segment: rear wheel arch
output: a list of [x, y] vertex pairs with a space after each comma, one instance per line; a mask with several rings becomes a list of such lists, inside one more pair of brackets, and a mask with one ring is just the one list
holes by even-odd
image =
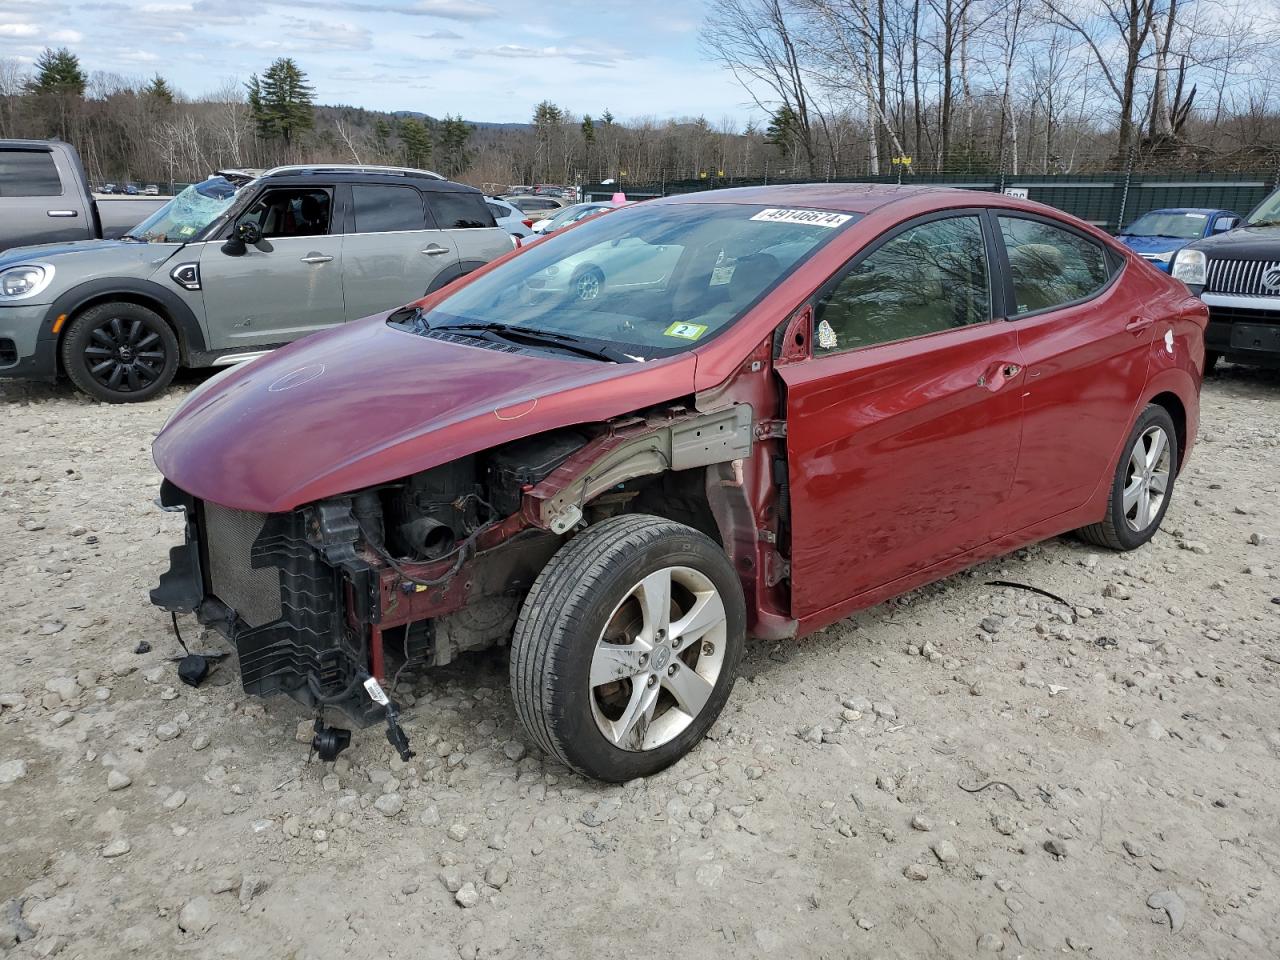
[[1176, 468], [1180, 469], [1185, 459], [1186, 451], [1187, 427], [1187, 416], [1186, 409], [1181, 399], [1174, 392], [1166, 391], [1153, 396], [1148, 403], [1157, 405], [1165, 409], [1169, 414], [1175, 427], [1178, 458]]

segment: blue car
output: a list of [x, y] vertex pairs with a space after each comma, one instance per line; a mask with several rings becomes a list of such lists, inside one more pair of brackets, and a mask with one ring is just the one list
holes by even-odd
[[1172, 259], [1179, 249], [1194, 241], [1228, 231], [1240, 224], [1240, 217], [1232, 211], [1206, 208], [1168, 208], [1149, 212], [1136, 219], [1117, 235], [1118, 239], [1162, 271], [1169, 272]]

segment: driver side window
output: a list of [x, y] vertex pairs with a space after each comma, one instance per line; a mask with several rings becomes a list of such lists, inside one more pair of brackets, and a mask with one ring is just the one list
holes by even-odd
[[332, 201], [331, 190], [309, 187], [305, 188], [280, 188], [268, 190], [239, 218], [238, 223], [251, 222], [258, 226], [264, 238], [277, 238], [299, 236], [321, 236], [330, 233]]

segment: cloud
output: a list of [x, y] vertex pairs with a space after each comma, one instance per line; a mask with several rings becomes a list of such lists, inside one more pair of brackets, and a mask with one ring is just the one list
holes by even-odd
[[134, 63], [154, 63], [160, 60], [159, 56], [151, 52], [139, 49], [121, 50], [116, 53], [115, 58], [125, 62]]
[[0, 37], [20, 38], [33, 37], [39, 33], [39, 27], [33, 24], [21, 23], [0, 23]]
[[414, 7], [400, 12], [458, 20], [479, 20], [491, 18], [498, 14], [497, 9], [487, 4], [474, 2], [470, 0], [419, 0]]
[[52, 32], [48, 35], [48, 39], [52, 42], [77, 44], [83, 41], [84, 37], [79, 31], [73, 30], [58, 30]]
[[496, 57], [506, 59], [564, 59], [581, 65], [605, 67], [614, 67], [631, 58], [626, 52], [616, 48], [601, 48], [595, 49], [585, 46], [572, 45], [562, 46], [555, 45], [535, 47], [518, 44], [502, 44], [491, 48], [475, 49], [464, 51], [467, 55]]
[[425, 34], [416, 34], [415, 36], [424, 40], [449, 40], [462, 39], [462, 35], [448, 29], [438, 29]]

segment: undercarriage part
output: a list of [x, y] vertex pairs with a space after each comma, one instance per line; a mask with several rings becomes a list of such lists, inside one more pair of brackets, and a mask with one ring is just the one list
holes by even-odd
[[317, 716], [314, 722], [311, 747], [321, 761], [330, 762], [336, 759], [338, 755], [350, 745], [351, 739], [351, 730], [343, 728], [325, 726], [322, 716]]

